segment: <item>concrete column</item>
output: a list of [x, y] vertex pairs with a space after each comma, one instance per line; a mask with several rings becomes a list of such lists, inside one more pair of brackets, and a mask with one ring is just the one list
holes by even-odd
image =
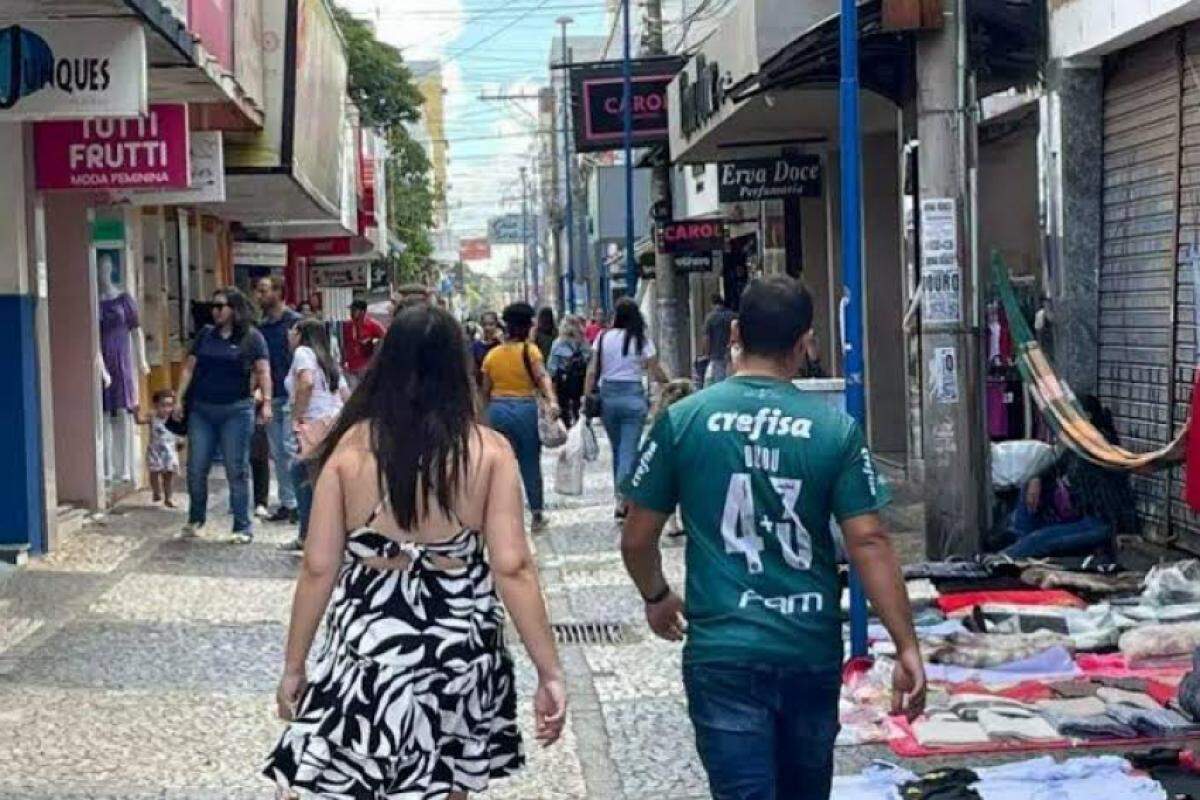
[[106, 501], [101, 464], [102, 452], [102, 433], [98, 367], [99, 349], [97, 278], [91, 264], [88, 198], [74, 193], [59, 193], [46, 195], [47, 248], [54, 413], [58, 492], [61, 500], [92, 509], [102, 509]]
[[1042, 103], [1042, 168], [1047, 201], [1046, 215], [1051, 261], [1048, 286], [1054, 317], [1054, 364], [1060, 375], [1079, 394], [1096, 393], [1098, 383], [1099, 307], [1098, 284], [1102, 243], [1103, 139], [1103, 77], [1099, 64], [1076, 66], [1054, 61], [1048, 71], [1048, 92]]
[[31, 250], [31, 224], [26, 203], [32, 188], [32, 170], [28, 163], [26, 130], [20, 123], [0, 124], [0, 172], [6, 176], [8, 189], [0, 194], [0, 360], [7, 386], [0, 394], [0, 466], [0, 557], [10, 561], [20, 559], [25, 552], [44, 552], [47, 542], [44, 459], [42, 454], [43, 420], [39, 388], [40, 375], [37, 342], [37, 282]]

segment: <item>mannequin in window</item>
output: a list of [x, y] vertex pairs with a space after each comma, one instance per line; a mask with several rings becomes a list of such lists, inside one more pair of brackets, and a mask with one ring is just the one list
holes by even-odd
[[110, 255], [101, 255], [97, 262], [100, 300], [99, 313], [101, 360], [109, 381], [102, 381], [102, 405], [104, 413], [105, 477], [110, 480], [129, 482], [134, 481], [133, 448], [133, 426], [131, 416], [138, 407], [138, 373], [145, 375], [149, 373], [143, 332], [141, 328], [137, 303], [128, 293], [113, 284], [113, 261]]

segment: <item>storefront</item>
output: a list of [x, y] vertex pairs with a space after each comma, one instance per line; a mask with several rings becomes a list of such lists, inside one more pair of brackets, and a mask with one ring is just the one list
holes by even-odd
[[[720, 286], [725, 296], [735, 296], [744, 281], [757, 275], [788, 274], [802, 279], [814, 296], [816, 311], [814, 325], [826, 366], [839, 375], [842, 361], [840, 238], [840, 207], [837, 94], [826, 82], [789, 81], [763, 90], [767, 75], [797, 42], [824, 35], [837, 3], [778, 6], [749, 0], [739, 3], [690, 60], [669, 88], [671, 157], [684, 201], [676, 201], [676, 218], [720, 218], [727, 223], [728, 243], [721, 272], [692, 280], [693, 319], [702, 320], [708, 309], [708, 295]], [[906, 410], [901, 401], [905, 390], [903, 339], [899, 336], [904, 305], [900, 111], [894, 100], [873, 91], [862, 92], [864, 194], [863, 199], [868, 412], [868, 433], [873, 448], [883, 457], [903, 465], [907, 459]]]
[[[104, 64], [108, 80], [71, 83], [22, 81], [0, 115], [10, 181], [2, 242], [14, 300], [12, 381], [28, 390], [2, 411], [23, 431], [18, 440], [0, 442], [14, 491], [0, 501], [12, 513], [0, 532], [0, 548], [9, 559], [52, 549], [61, 519], [79, 518], [71, 509], [97, 511], [143, 483], [141, 431], [134, 418], [154, 389], [171, 383], [182, 357], [182, 299], [197, 279], [187, 274], [187, 244], [208, 238], [209, 223], [164, 204], [188, 201], [199, 187], [203, 156], [190, 148], [190, 136], [212, 116], [243, 129], [262, 123], [259, 100], [245, 56], [235, 57], [209, 38], [216, 32], [231, 37], [258, 26], [252, 9], [235, 15], [229, 6], [198, 8], [190, 18], [203, 37], [156, 0], [59, 4], [50, 0], [30, 9], [28, 3], [7, 4], [0, 15], [25, 52], [62, 62]], [[199, 272], [219, 274], [206, 263], [196, 263]]]

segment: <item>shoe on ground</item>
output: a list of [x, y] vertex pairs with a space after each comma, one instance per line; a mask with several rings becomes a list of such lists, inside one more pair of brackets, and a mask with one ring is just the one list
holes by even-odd
[[182, 539], [193, 539], [198, 537], [203, 527], [202, 525], [194, 523], [186, 523], [181, 529], [177, 535], [177, 538]]
[[234, 532], [229, 541], [234, 544], [244, 545], [252, 543], [252, 537], [250, 534], [243, 532]]
[[531, 532], [538, 533], [545, 531], [548, 527], [549, 524], [547, 519], [543, 513], [535, 513], [532, 518], [531, 528]]
[[279, 551], [289, 553], [302, 553], [304, 549], [304, 543], [299, 538], [295, 538], [278, 546]]
[[268, 508], [264, 505], [258, 505], [254, 512], [255, 516], [261, 519], [266, 519], [270, 517], [271, 513]]
[[266, 517], [266, 521], [274, 523], [285, 522], [290, 521], [294, 511], [281, 506], [277, 510]]

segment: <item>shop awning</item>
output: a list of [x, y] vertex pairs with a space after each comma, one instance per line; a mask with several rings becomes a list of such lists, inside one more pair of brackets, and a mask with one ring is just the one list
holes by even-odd
[[[758, 73], [734, 88], [731, 95], [739, 101], [764, 92], [808, 85], [825, 85], [838, 83], [840, 66], [839, 30], [840, 14], [835, 14], [814, 25], [763, 63]], [[906, 34], [884, 31], [882, 23], [881, 0], [859, 0], [860, 63], [862, 87], [887, 98], [898, 105], [910, 97], [915, 86], [915, 62], [912, 38]]]

